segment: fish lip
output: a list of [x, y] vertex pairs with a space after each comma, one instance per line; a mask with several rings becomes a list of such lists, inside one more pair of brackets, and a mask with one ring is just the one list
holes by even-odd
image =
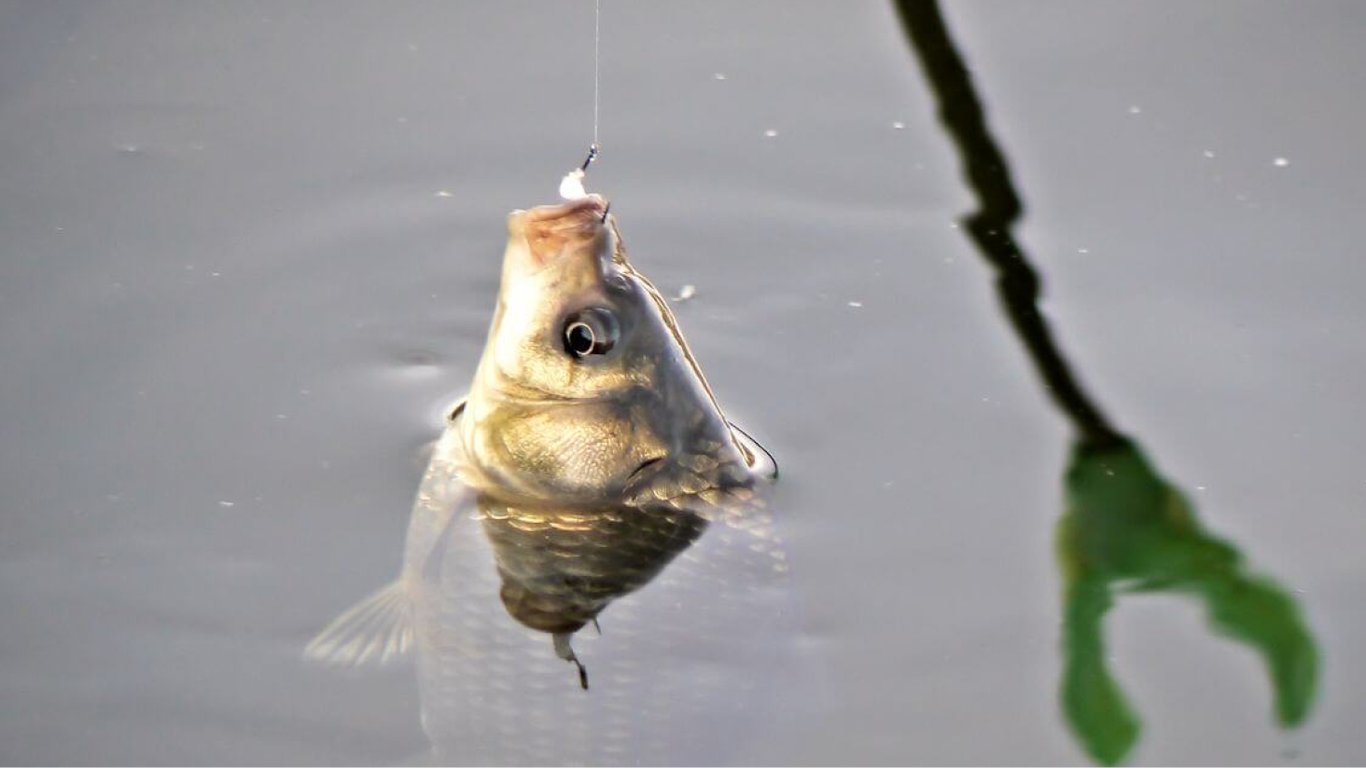
[[514, 211], [514, 215], [523, 226], [548, 223], [560, 219], [580, 215], [586, 211], [593, 211], [601, 220], [601, 215], [606, 211], [607, 201], [600, 195], [594, 193], [581, 198], [561, 203], [539, 206], [525, 210]]
[[527, 210], [515, 210], [508, 216], [508, 230], [513, 242], [521, 242], [526, 255], [506, 262], [517, 266], [524, 274], [536, 273], [568, 252], [577, 253], [599, 253], [605, 238], [609, 237], [609, 225], [606, 220], [607, 203], [600, 195], [589, 196], [559, 204], [540, 206]]

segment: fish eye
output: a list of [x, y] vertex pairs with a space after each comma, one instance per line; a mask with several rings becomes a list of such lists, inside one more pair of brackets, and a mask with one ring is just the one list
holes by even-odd
[[573, 313], [566, 319], [563, 331], [565, 351], [577, 358], [605, 354], [612, 349], [618, 339], [618, 328], [615, 318], [611, 312], [605, 308], [595, 307]]

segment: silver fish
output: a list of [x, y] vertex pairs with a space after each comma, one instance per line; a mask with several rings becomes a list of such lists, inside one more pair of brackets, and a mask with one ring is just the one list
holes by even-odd
[[[393, 659], [416, 646], [423, 722], [437, 759], [480, 762], [593, 763], [723, 759], [707, 745], [743, 744], [744, 703], [779, 676], [789, 611], [782, 610], [785, 559], [759, 491], [777, 472], [768, 452], [725, 419], [661, 294], [628, 262], [615, 222], [601, 197], [591, 195], [573, 202], [511, 213], [497, 309], [469, 395], [453, 409], [420, 485], [409, 525], [402, 572], [395, 582], [337, 618], [305, 650], [310, 659], [349, 665]], [[569, 640], [609, 607], [607, 634], [591, 639], [594, 691]], [[557, 656], [578, 666], [580, 686], [567, 679]]]

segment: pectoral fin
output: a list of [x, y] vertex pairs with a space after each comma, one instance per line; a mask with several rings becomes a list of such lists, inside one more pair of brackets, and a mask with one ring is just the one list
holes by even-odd
[[372, 661], [383, 664], [402, 655], [410, 647], [413, 634], [409, 601], [404, 581], [401, 577], [341, 614], [317, 635], [305, 648], [304, 655], [309, 660], [338, 666], [359, 666]]

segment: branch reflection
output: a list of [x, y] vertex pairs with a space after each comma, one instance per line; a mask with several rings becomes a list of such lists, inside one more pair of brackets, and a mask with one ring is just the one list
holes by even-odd
[[1214, 631], [1253, 648], [1263, 659], [1273, 690], [1275, 718], [1280, 725], [1291, 728], [1304, 722], [1314, 701], [1319, 663], [1317, 648], [1295, 599], [1271, 579], [1250, 572], [1237, 546], [1204, 530], [1184, 493], [1157, 473], [1134, 438], [1117, 430], [1083, 388], [1055, 341], [1037, 305], [1041, 279], [1011, 231], [1023, 210], [1005, 158], [991, 134], [970, 77], [934, 0], [901, 0], [895, 4], [906, 35], [938, 103], [941, 122], [955, 145], [978, 208], [963, 218], [975, 248], [996, 273], [996, 286], [1006, 318], [1027, 352], [1051, 400], [1075, 431], [1072, 456], [1064, 477], [1065, 510], [1057, 529], [1057, 554], [1063, 585], [1063, 672], [1059, 696], [1068, 725], [1083, 748], [1097, 761], [1116, 764], [1128, 755], [1139, 737], [1140, 720], [1107, 667], [1102, 622], [1116, 595], [1133, 592], [1166, 592], [1200, 599]]

